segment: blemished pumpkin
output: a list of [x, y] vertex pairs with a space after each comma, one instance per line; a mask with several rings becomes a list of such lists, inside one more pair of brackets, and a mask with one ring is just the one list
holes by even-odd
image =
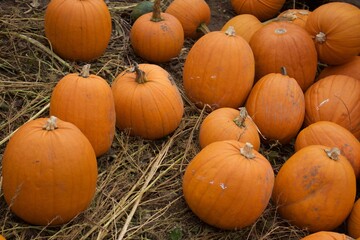
[[342, 155], [346, 157], [349, 161], [353, 167], [356, 177], [359, 178], [360, 176], [360, 142], [350, 131], [343, 127], [333, 122], [329, 121], [319, 121], [314, 123], [313, 123], [301, 130], [297, 136], [294, 145], [295, 151], [299, 151], [300, 149], [310, 145], [323, 145], [331, 147], [336, 147], [340, 149]]
[[309, 145], [294, 153], [281, 167], [276, 176], [272, 198], [281, 217], [288, 220], [292, 224], [300, 228], [306, 229], [312, 232], [325, 231], [329, 231], [333, 230], [345, 221], [347, 217], [350, 213], [354, 203], [356, 194], [356, 179], [354, 171], [348, 160], [340, 154], [340, 149], [320, 145]]
[[310, 10], [302, 9], [288, 9], [286, 10], [285, 10], [278, 15], [276, 19], [278, 21], [288, 21], [303, 28], [305, 28], [306, 23], [307, 19], [311, 12]]
[[236, 140], [244, 143], [248, 142], [252, 144], [254, 150], [259, 151], [260, 145], [260, 139], [257, 126], [248, 115], [248, 114], [244, 106], [239, 109], [226, 108], [220, 108], [213, 111], [207, 115], [203, 121], [200, 126], [199, 135], [199, 142], [202, 149], [209, 144], [216, 141], [229, 140]]
[[270, 73], [281, 73], [281, 67], [285, 67], [288, 75], [296, 80], [304, 92], [315, 80], [318, 65], [316, 49], [310, 36], [304, 29], [290, 22], [284, 21], [272, 22], [265, 25], [253, 34], [250, 43], [255, 59], [255, 81]]
[[331, 75], [344, 75], [352, 77], [360, 80], [360, 56], [355, 56], [350, 60], [346, 63], [340, 65], [328, 66], [322, 69], [317, 79], [318, 80]]
[[86, 137], [75, 125], [52, 116], [48, 118], [37, 118], [26, 123], [17, 130], [10, 139], [6, 147], [2, 161], [2, 189], [6, 202], [13, 213], [28, 223], [36, 225], [60, 225], [69, 221], [86, 209], [92, 200], [96, 189], [97, 175], [97, 165], [96, 156], [92, 146]]
[[182, 98], [177, 86], [167, 71], [161, 67], [155, 64], [137, 64], [131, 69], [126, 70], [119, 74], [114, 80], [111, 87], [113, 92], [116, 114], [116, 124], [119, 129], [129, 131], [131, 135], [138, 136], [147, 139], [159, 139], [173, 132], [180, 125], [184, 111], [184, 106]]
[[358, 199], [357, 199], [347, 220], [347, 228], [349, 236], [350, 236], [354, 238], [360, 238], [360, 200]]
[[303, 123], [305, 111], [305, 102], [303, 92], [296, 80], [284, 74], [276, 73], [269, 73], [260, 79], [253, 87], [247, 99], [245, 106], [249, 115], [253, 120], [259, 129], [261, 134], [266, 138], [263, 140], [267, 142], [278, 141], [283, 144], [289, 143], [291, 139], [295, 137], [299, 131]]
[[170, 14], [162, 12], [160, 6], [161, 0], [155, 0], [153, 10], [151, 13], [147, 13], [137, 18], [130, 30], [130, 42], [135, 54], [152, 63], [161, 63], [170, 61], [172, 58], [177, 57], [180, 53], [184, 43], [184, 31], [180, 21], [174, 16]]
[[115, 130], [115, 106], [111, 88], [108, 82], [101, 77], [94, 74], [90, 74], [90, 65], [86, 64], [82, 69], [81, 73], [70, 73], [66, 75], [57, 83], [52, 92], [50, 102], [50, 115], [54, 115], [63, 120], [75, 124], [85, 135], [91, 143], [97, 156], [101, 156], [109, 150], [113, 141]]
[[318, 121], [332, 121], [344, 127], [354, 134], [357, 139], [360, 139], [360, 80], [344, 75], [331, 75], [321, 79], [309, 87], [305, 93], [305, 118], [304, 122], [305, 126]]
[[212, 142], [199, 152], [189, 163], [185, 171], [182, 184], [184, 197], [189, 207], [200, 219], [208, 224], [221, 229], [240, 229], [254, 223], [264, 211], [269, 202], [274, 182], [274, 172], [268, 160], [262, 155], [253, 149], [251, 143], [244, 143], [234, 140]]
[[345, 234], [331, 231], [321, 231], [319, 232], [313, 233], [305, 237], [300, 239], [301, 240], [355, 240]]
[[94, 60], [102, 56], [106, 49], [110, 40], [112, 28], [111, 17], [108, 7], [103, 0], [89, 0], [85, 1], [81, 0], [51, 0], [47, 7], [44, 20], [45, 34], [51, 44], [51, 47], [56, 54], [65, 59], [76, 61], [84, 61], [86, 62]]
[[205, 105], [209, 105], [213, 110], [222, 107], [227, 107], [238, 108], [244, 103], [253, 85], [255, 69], [253, 53], [248, 43], [242, 37], [237, 36], [233, 27], [229, 27], [228, 31], [213, 31], [199, 38], [191, 48], [184, 63], [183, 74], [183, 83], [185, 92], [187, 96], [197, 107], [201, 108]]
[[359, 55], [360, 51], [360, 9], [350, 3], [340, 2], [331, 2], [319, 6], [311, 13], [306, 22], [306, 29], [312, 37], [318, 53], [318, 58], [321, 63], [332, 65], [338, 65], [346, 63], [353, 57]]
[[257, 17], [260, 21], [264, 21], [274, 17], [279, 14], [279, 12], [283, 6], [285, 2], [285, 0], [250, 0], [252, 1], [246, 0], [231, 0], [231, 4], [234, 10], [238, 15], [243, 14], [251, 14]]
[[205, 0], [173, 0], [167, 8], [165, 12], [170, 14], [174, 16], [181, 22], [184, 32], [184, 37], [196, 39], [202, 35], [210, 32], [208, 25], [211, 19], [211, 12], [209, 6]]

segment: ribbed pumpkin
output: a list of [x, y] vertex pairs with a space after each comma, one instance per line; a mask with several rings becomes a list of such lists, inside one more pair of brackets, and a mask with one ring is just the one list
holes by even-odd
[[81, 131], [74, 125], [51, 116], [50, 118], [39, 118], [31, 121], [21, 126], [10, 139], [6, 147], [2, 161], [2, 187], [5, 199], [12, 212], [28, 223], [38, 225], [59, 225], [67, 222], [86, 209], [90, 203], [96, 190], [97, 174], [97, 163], [95, 153], [89, 141]]
[[280, 9], [282, 8], [285, 2], [285, 0], [250, 0], [252, 1], [246, 0], [231, 0], [231, 4], [234, 10], [237, 14], [251, 14], [255, 16], [261, 21], [267, 20], [279, 14]]
[[139, 17], [134, 23], [130, 31], [130, 42], [133, 49], [136, 54], [147, 61], [154, 63], [160, 63], [169, 61], [180, 54], [184, 41], [184, 31], [180, 22], [177, 18], [170, 14], [161, 12], [160, 5], [160, 0], [156, 0], [154, 3], [154, 8], [152, 13], [147, 13]]
[[231, 26], [233, 26], [235, 30], [236, 34], [242, 37], [248, 42], [250, 42], [250, 40], [253, 34], [259, 29], [263, 26], [259, 19], [254, 16], [255, 15], [249, 14], [241, 14], [236, 16], [235, 16], [228, 20], [223, 26], [221, 30], [225, 31]]
[[351, 4], [343, 2], [331, 2], [326, 4], [321, 5], [313, 11], [311, 15], [308, 17], [305, 28], [310, 34], [314, 40], [314, 41], [318, 54], [319, 61], [325, 64], [334, 65], [339, 65], [348, 62], [352, 57], [357, 56], [360, 52], [360, 9]]
[[311, 12], [311, 11], [304, 9], [288, 9], [282, 12], [278, 15], [276, 20], [279, 21], [288, 21], [303, 28], [305, 28], [306, 23], [307, 19]]
[[311, 145], [301, 149], [292, 155], [281, 167], [275, 179], [275, 183], [272, 198], [277, 207], [278, 211], [282, 217], [290, 221], [290, 223], [301, 228], [307, 228], [310, 232], [325, 231], [329, 231], [334, 229], [340, 225], [348, 216], [354, 203], [356, 194], [356, 178], [352, 167], [348, 160], [340, 154], [340, 150], [336, 148], [331, 148], [321, 145]]
[[302, 126], [305, 112], [305, 108], [304, 95], [296, 80], [286, 75], [278, 73], [270, 73], [261, 78], [253, 87], [249, 95], [245, 105], [250, 116], [258, 127], [261, 133], [266, 139], [268, 141], [278, 141], [283, 144], [287, 144], [291, 139], [295, 137]]
[[47, 7], [44, 20], [45, 34], [51, 44], [52, 49], [61, 57], [65, 59], [79, 61], [90, 61], [98, 58], [103, 54], [107, 47], [111, 36], [112, 25], [111, 22], [111, 16], [107, 6], [103, 0], [51, 0]]
[[274, 181], [274, 174], [271, 166], [266, 158], [252, 148], [251, 144], [247, 143], [242, 143], [235, 140], [229, 140], [227, 141], [219, 141], [211, 143], [204, 148], [191, 160], [186, 169], [183, 179], [183, 192], [186, 201], [191, 210], [202, 220], [208, 224], [223, 229], [239, 229], [253, 224], [263, 212], [268, 205], [273, 187]]
[[170, 14], [174, 16], [181, 22], [184, 32], [184, 36], [190, 38], [197, 38], [204, 34], [208, 33], [210, 31], [207, 25], [210, 23], [211, 17], [211, 13], [209, 5], [203, 0], [173, 0], [167, 8], [165, 12]]
[[244, 143], [248, 142], [252, 144], [254, 150], [259, 151], [260, 145], [260, 139], [257, 127], [256, 125], [249, 116], [245, 108], [243, 107], [238, 110], [232, 108], [228, 108], [220, 108], [215, 110], [205, 117], [204, 121], [201, 124], [199, 134], [199, 140], [201, 148], [203, 148], [209, 144], [216, 141], [227, 140], [236, 140]]
[[317, 69], [317, 53], [312, 40], [307, 32], [302, 28], [289, 22], [280, 21], [282, 22], [272, 22], [267, 24], [254, 33], [251, 39], [250, 44], [254, 54], [255, 60], [255, 80], [257, 80], [269, 73], [279, 73], [282, 66], [285, 67], [288, 75], [296, 80], [304, 92], [314, 81]]
[[353, 240], [353, 239], [346, 235], [342, 233], [335, 232], [329, 231], [321, 231], [319, 232], [313, 233], [305, 237], [300, 239], [301, 240]]
[[360, 199], [357, 199], [355, 203], [347, 221], [347, 228], [349, 236], [353, 237], [354, 238], [359, 238], [360, 236]]
[[115, 103], [116, 115], [116, 125], [122, 130], [129, 130], [131, 135], [139, 136], [148, 139], [158, 139], [163, 137], [174, 131], [180, 124], [184, 111], [184, 107], [181, 95], [176, 85], [172, 80], [170, 74], [165, 70], [159, 66], [154, 64], [135, 64], [134, 68], [123, 72], [117, 76], [112, 84], [112, 89]]
[[360, 80], [360, 56], [355, 56], [348, 62], [340, 65], [328, 66], [327, 66], [322, 70], [317, 78], [318, 79], [319, 79], [332, 75], [344, 75], [352, 77]]
[[183, 70], [183, 82], [185, 93], [191, 101], [201, 108], [207, 104], [214, 109], [222, 107], [231, 107], [236, 108], [241, 106], [245, 101], [253, 85], [254, 77], [254, 59], [252, 51], [248, 43], [241, 37], [236, 35], [232, 26], [226, 31], [213, 31], [199, 38], [191, 48], [186, 59]]
[[360, 139], [360, 80], [343, 75], [332, 75], [315, 82], [305, 93], [305, 109], [306, 109], [304, 122], [306, 126], [315, 122], [325, 120], [334, 122], [344, 127], [354, 134], [356, 138]]
[[306, 127], [300, 131], [296, 138], [294, 146], [296, 152], [309, 145], [323, 145], [331, 147], [336, 147], [340, 149], [342, 155], [344, 155], [349, 161], [353, 167], [356, 177], [359, 178], [360, 176], [360, 142], [350, 131], [343, 127], [335, 123], [328, 121], [318, 121]]
[[94, 74], [89, 74], [90, 65], [86, 64], [83, 68], [80, 74], [76, 73], [70, 73], [63, 77], [56, 85], [52, 92], [50, 102], [50, 114], [58, 117], [63, 120], [75, 124], [85, 135], [91, 143], [97, 156], [99, 156], [105, 153], [110, 149], [115, 133], [115, 111], [114, 100], [110, 86], [105, 79]]

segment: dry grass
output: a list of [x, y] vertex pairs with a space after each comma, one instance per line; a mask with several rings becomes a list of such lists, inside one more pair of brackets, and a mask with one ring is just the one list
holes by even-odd
[[[199, 150], [197, 139], [199, 125], [206, 114], [186, 101], [185, 114], [180, 126], [172, 135], [157, 141], [148, 141], [130, 136], [125, 132], [117, 131], [111, 151], [98, 159], [99, 175], [96, 194], [89, 208], [67, 224], [55, 227], [30, 225], [13, 215], [6, 204], [1, 192], [0, 195], [0, 233], [10, 239], [166, 239], [172, 240], [189, 239], [247, 239], [251, 240], [258, 239], [299, 239], [308, 233], [290, 225], [279, 217], [272, 203], [254, 225], [237, 231], [223, 231], [208, 226], [195, 217], [187, 207], [182, 196], [181, 179], [186, 165]], [[21, 0], [2, 0], [0, 6], [0, 154], [4, 151], [8, 138], [24, 123], [39, 116], [48, 117], [49, 99], [53, 88], [60, 78], [70, 72], [78, 71], [83, 64], [65, 61], [53, 54], [45, 37], [43, 27], [44, 1], [40, 1], [41, 6], [34, 8], [30, 4], [35, 1]], [[129, 13], [135, 1], [113, 2], [109, 4], [113, 20], [114, 31], [108, 48], [104, 55], [92, 64], [92, 71], [111, 82], [119, 73], [129, 66], [132, 60], [142, 62], [133, 53], [129, 44], [128, 33], [130, 28]], [[286, 147], [263, 145], [262, 152], [273, 164], [275, 171], [293, 151], [291, 145]], [[192, 42], [187, 41], [181, 55], [167, 64], [160, 65], [170, 72], [181, 90], [181, 74], [184, 61]]]

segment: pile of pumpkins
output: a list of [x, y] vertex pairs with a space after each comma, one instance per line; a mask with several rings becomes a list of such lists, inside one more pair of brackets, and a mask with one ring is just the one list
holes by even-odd
[[[110, 86], [105, 79], [90, 73], [90, 64], [86, 64], [80, 73], [70, 73], [59, 80], [50, 97], [50, 118], [38, 118], [23, 125], [14, 133], [6, 147], [2, 164], [4, 198], [14, 213], [28, 223], [40, 225], [57, 225], [67, 222], [88, 207], [95, 193], [97, 177], [97, 158], [110, 150], [116, 128], [146, 139], [160, 139], [171, 133], [180, 125], [184, 112], [184, 102], [177, 86], [168, 72], [157, 64], [169, 61], [180, 54], [185, 38], [192, 38], [195, 42], [187, 54], [183, 69], [183, 85], [186, 96], [196, 107], [210, 109], [202, 123], [199, 132], [200, 151], [189, 163], [183, 176], [183, 193], [189, 208], [204, 222], [222, 229], [240, 229], [255, 223], [272, 199], [281, 216], [300, 228], [307, 229], [319, 238], [309, 235], [306, 239], [326, 239], [320, 236], [332, 235], [343, 240], [344, 234], [330, 232], [347, 220], [348, 235], [355, 238], [360, 238], [360, 202], [356, 200], [356, 183], [360, 175], [360, 10], [351, 4], [340, 2], [327, 3], [313, 10], [292, 9], [277, 15], [285, 0], [272, 1], [275, 6], [247, 6], [244, 0], [230, 0], [237, 15], [231, 19], [218, 31], [209, 31], [210, 9], [205, 0], [173, 0], [164, 13], [160, 9], [160, 0], [155, 0], [151, 11], [135, 18], [129, 36], [133, 51], [147, 63], [135, 63], [116, 77]], [[104, 0], [51, 0], [45, 15], [45, 33], [54, 52], [65, 60], [89, 62], [101, 57], [107, 47], [111, 36], [111, 16]], [[294, 139], [295, 152], [282, 166], [276, 176], [270, 162], [259, 152], [261, 142], [276, 142], [288, 145]], [[319, 63], [327, 66], [317, 75]]]

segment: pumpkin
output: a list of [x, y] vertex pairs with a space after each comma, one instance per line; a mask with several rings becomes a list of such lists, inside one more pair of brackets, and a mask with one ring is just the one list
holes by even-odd
[[130, 16], [132, 21], [134, 22], [141, 16], [145, 14], [153, 11], [154, 2], [145, 0], [147, 1], [143, 1], [135, 5], [131, 12]]
[[243, 107], [238, 110], [232, 108], [228, 108], [220, 108], [215, 110], [205, 117], [204, 121], [201, 124], [199, 134], [199, 140], [201, 148], [203, 148], [209, 144], [216, 141], [227, 140], [233, 139], [242, 142], [248, 142], [252, 144], [254, 150], [259, 151], [260, 145], [260, 139], [257, 127], [256, 125], [248, 115], [246, 109]]
[[335, 232], [331, 231], [322, 231], [314, 233], [313, 233], [305, 237], [300, 239], [301, 240], [351, 240], [353, 239], [342, 233]]
[[6, 238], [2, 235], [0, 235], [0, 240], [6, 240]]
[[130, 42], [133, 49], [136, 54], [147, 61], [154, 63], [158, 63], [167, 62], [180, 54], [184, 41], [184, 31], [180, 22], [177, 18], [170, 14], [161, 12], [160, 5], [160, 0], [155, 0], [154, 5], [153, 12], [144, 14], [136, 20], [130, 30]]
[[359, 238], [360, 236], [360, 201], [358, 198], [354, 204], [354, 205], [350, 214], [347, 220], [347, 228], [349, 236], [353, 237], [354, 238]]
[[353, 168], [347, 159], [340, 154], [340, 150], [336, 148], [331, 148], [321, 145], [309, 145], [294, 153], [281, 167], [275, 179], [275, 183], [272, 198], [281, 217], [290, 221], [290, 223], [300, 228], [305, 228], [311, 232], [324, 231], [330, 231], [336, 228], [346, 219], [350, 212], [354, 203], [356, 194], [356, 180]]
[[183, 83], [185, 92], [187, 96], [197, 107], [201, 108], [205, 105], [209, 105], [213, 109], [224, 107], [238, 108], [244, 103], [253, 85], [254, 79], [254, 59], [252, 51], [248, 43], [241, 37], [236, 35], [233, 27], [229, 27], [228, 31], [213, 31], [199, 38], [191, 48], [184, 63], [183, 72]]
[[315, 82], [305, 93], [305, 118], [304, 122], [305, 126], [318, 121], [332, 121], [344, 127], [354, 134], [357, 139], [360, 139], [360, 80], [344, 75], [332, 75]]
[[182, 183], [184, 197], [190, 209], [203, 221], [210, 225], [223, 229], [238, 229], [243, 228], [252, 224], [258, 219], [268, 205], [273, 187], [274, 181], [274, 174], [271, 166], [267, 159], [255, 150], [253, 150], [251, 143], [242, 143], [234, 140], [212, 142], [199, 152], [190, 162], [186, 168]]
[[305, 106], [304, 95], [296, 80], [284, 74], [276, 73], [269, 73], [263, 77], [255, 84], [250, 93], [246, 102], [245, 106], [250, 116], [258, 127], [261, 134], [265, 137], [264, 141], [278, 141], [283, 144], [289, 143], [291, 139], [295, 137], [302, 126], [305, 112]]
[[174, 16], [181, 22], [184, 32], [184, 37], [191, 38], [197, 38], [204, 34], [209, 33], [210, 31], [207, 25], [210, 23], [211, 17], [211, 13], [209, 5], [203, 0], [173, 0], [167, 8], [165, 12]]
[[276, 19], [278, 21], [288, 21], [305, 29], [306, 22], [309, 15], [310, 15], [311, 11], [304, 9], [289, 9], [285, 10], [278, 15]]
[[229, 19], [223, 26], [221, 30], [225, 31], [231, 26], [233, 26], [235, 30], [236, 34], [242, 37], [248, 42], [250, 42], [250, 40], [253, 34], [264, 25], [253, 15], [251, 14], [240, 14]]
[[285, 0], [254, 0], [250, 1], [246, 0], [231, 0], [231, 5], [234, 10], [238, 15], [241, 14], [251, 14], [258, 18], [261, 21], [267, 20], [279, 14], [279, 12], [283, 6], [285, 2]]
[[91, 143], [97, 156], [101, 156], [109, 150], [113, 141], [115, 130], [115, 110], [114, 101], [111, 88], [105, 79], [99, 76], [89, 73], [90, 65], [86, 64], [83, 68], [80, 74], [76, 73], [70, 73], [65, 76], [57, 83], [52, 92], [50, 102], [50, 114], [58, 117], [63, 120], [75, 124], [85, 135]]
[[360, 51], [360, 10], [355, 6], [351, 4], [343, 2], [331, 2], [318, 6], [307, 19], [305, 27], [312, 37], [318, 53], [318, 58], [321, 63], [332, 65], [338, 65], [343, 64], [351, 60], [352, 57], [359, 55]]
[[322, 69], [318, 77], [317, 78], [318, 80], [322, 78], [326, 77], [330, 75], [344, 75], [352, 77], [358, 79], [360, 79], [360, 56], [355, 56], [350, 60], [346, 63], [340, 65], [328, 66]]
[[270, 73], [279, 73], [282, 66], [285, 67], [288, 75], [296, 80], [304, 92], [313, 82], [314, 83], [317, 70], [317, 53], [312, 40], [307, 32], [302, 28], [289, 22], [279, 21], [281, 22], [272, 22], [265, 25], [260, 29], [254, 33], [251, 39], [250, 44], [254, 54], [255, 60], [255, 81]]
[[96, 156], [91, 144], [84, 134], [73, 124], [53, 117], [47, 118], [40, 118], [27, 122], [18, 129], [9, 140], [2, 159], [2, 186], [4, 197], [12, 212], [28, 223], [36, 225], [59, 225], [69, 221], [88, 207], [95, 193], [97, 177], [97, 165]]
[[320, 121], [313, 123], [301, 130], [297, 136], [294, 146], [296, 151], [298, 151], [302, 148], [309, 145], [322, 145], [340, 148], [341, 154], [347, 158], [353, 167], [356, 177], [359, 178], [360, 176], [360, 143], [358, 139], [349, 131], [345, 128], [333, 122], [329, 121]]
[[81, 0], [52, 0], [48, 5], [46, 10], [44, 19], [45, 35], [48, 39], [54, 52], [64, 59], [79, 61], [90, 61], [99, 58], [105, 51], [108, 45], [111, 35], [112, 26], [111, 21], [111, 16], [107, 6], [103, 0], [89, 0], [85, 1]]
[[128, 130], [131, 135], [139, 136], [146, 139], [159, 139], [173, 132], [180, 124], [184, 111], [184, 107], [181, 95], [176, 85], [172, 80], [170, 75], [166, 70], [159, 66], [154, 64], [145, 64], [135, 64], [134, 68], [129, 70], [124, 71], [116, 77], [112, 84], [112, 89], [114, 98], [116, 114], [116, 126], [122, 130]]

